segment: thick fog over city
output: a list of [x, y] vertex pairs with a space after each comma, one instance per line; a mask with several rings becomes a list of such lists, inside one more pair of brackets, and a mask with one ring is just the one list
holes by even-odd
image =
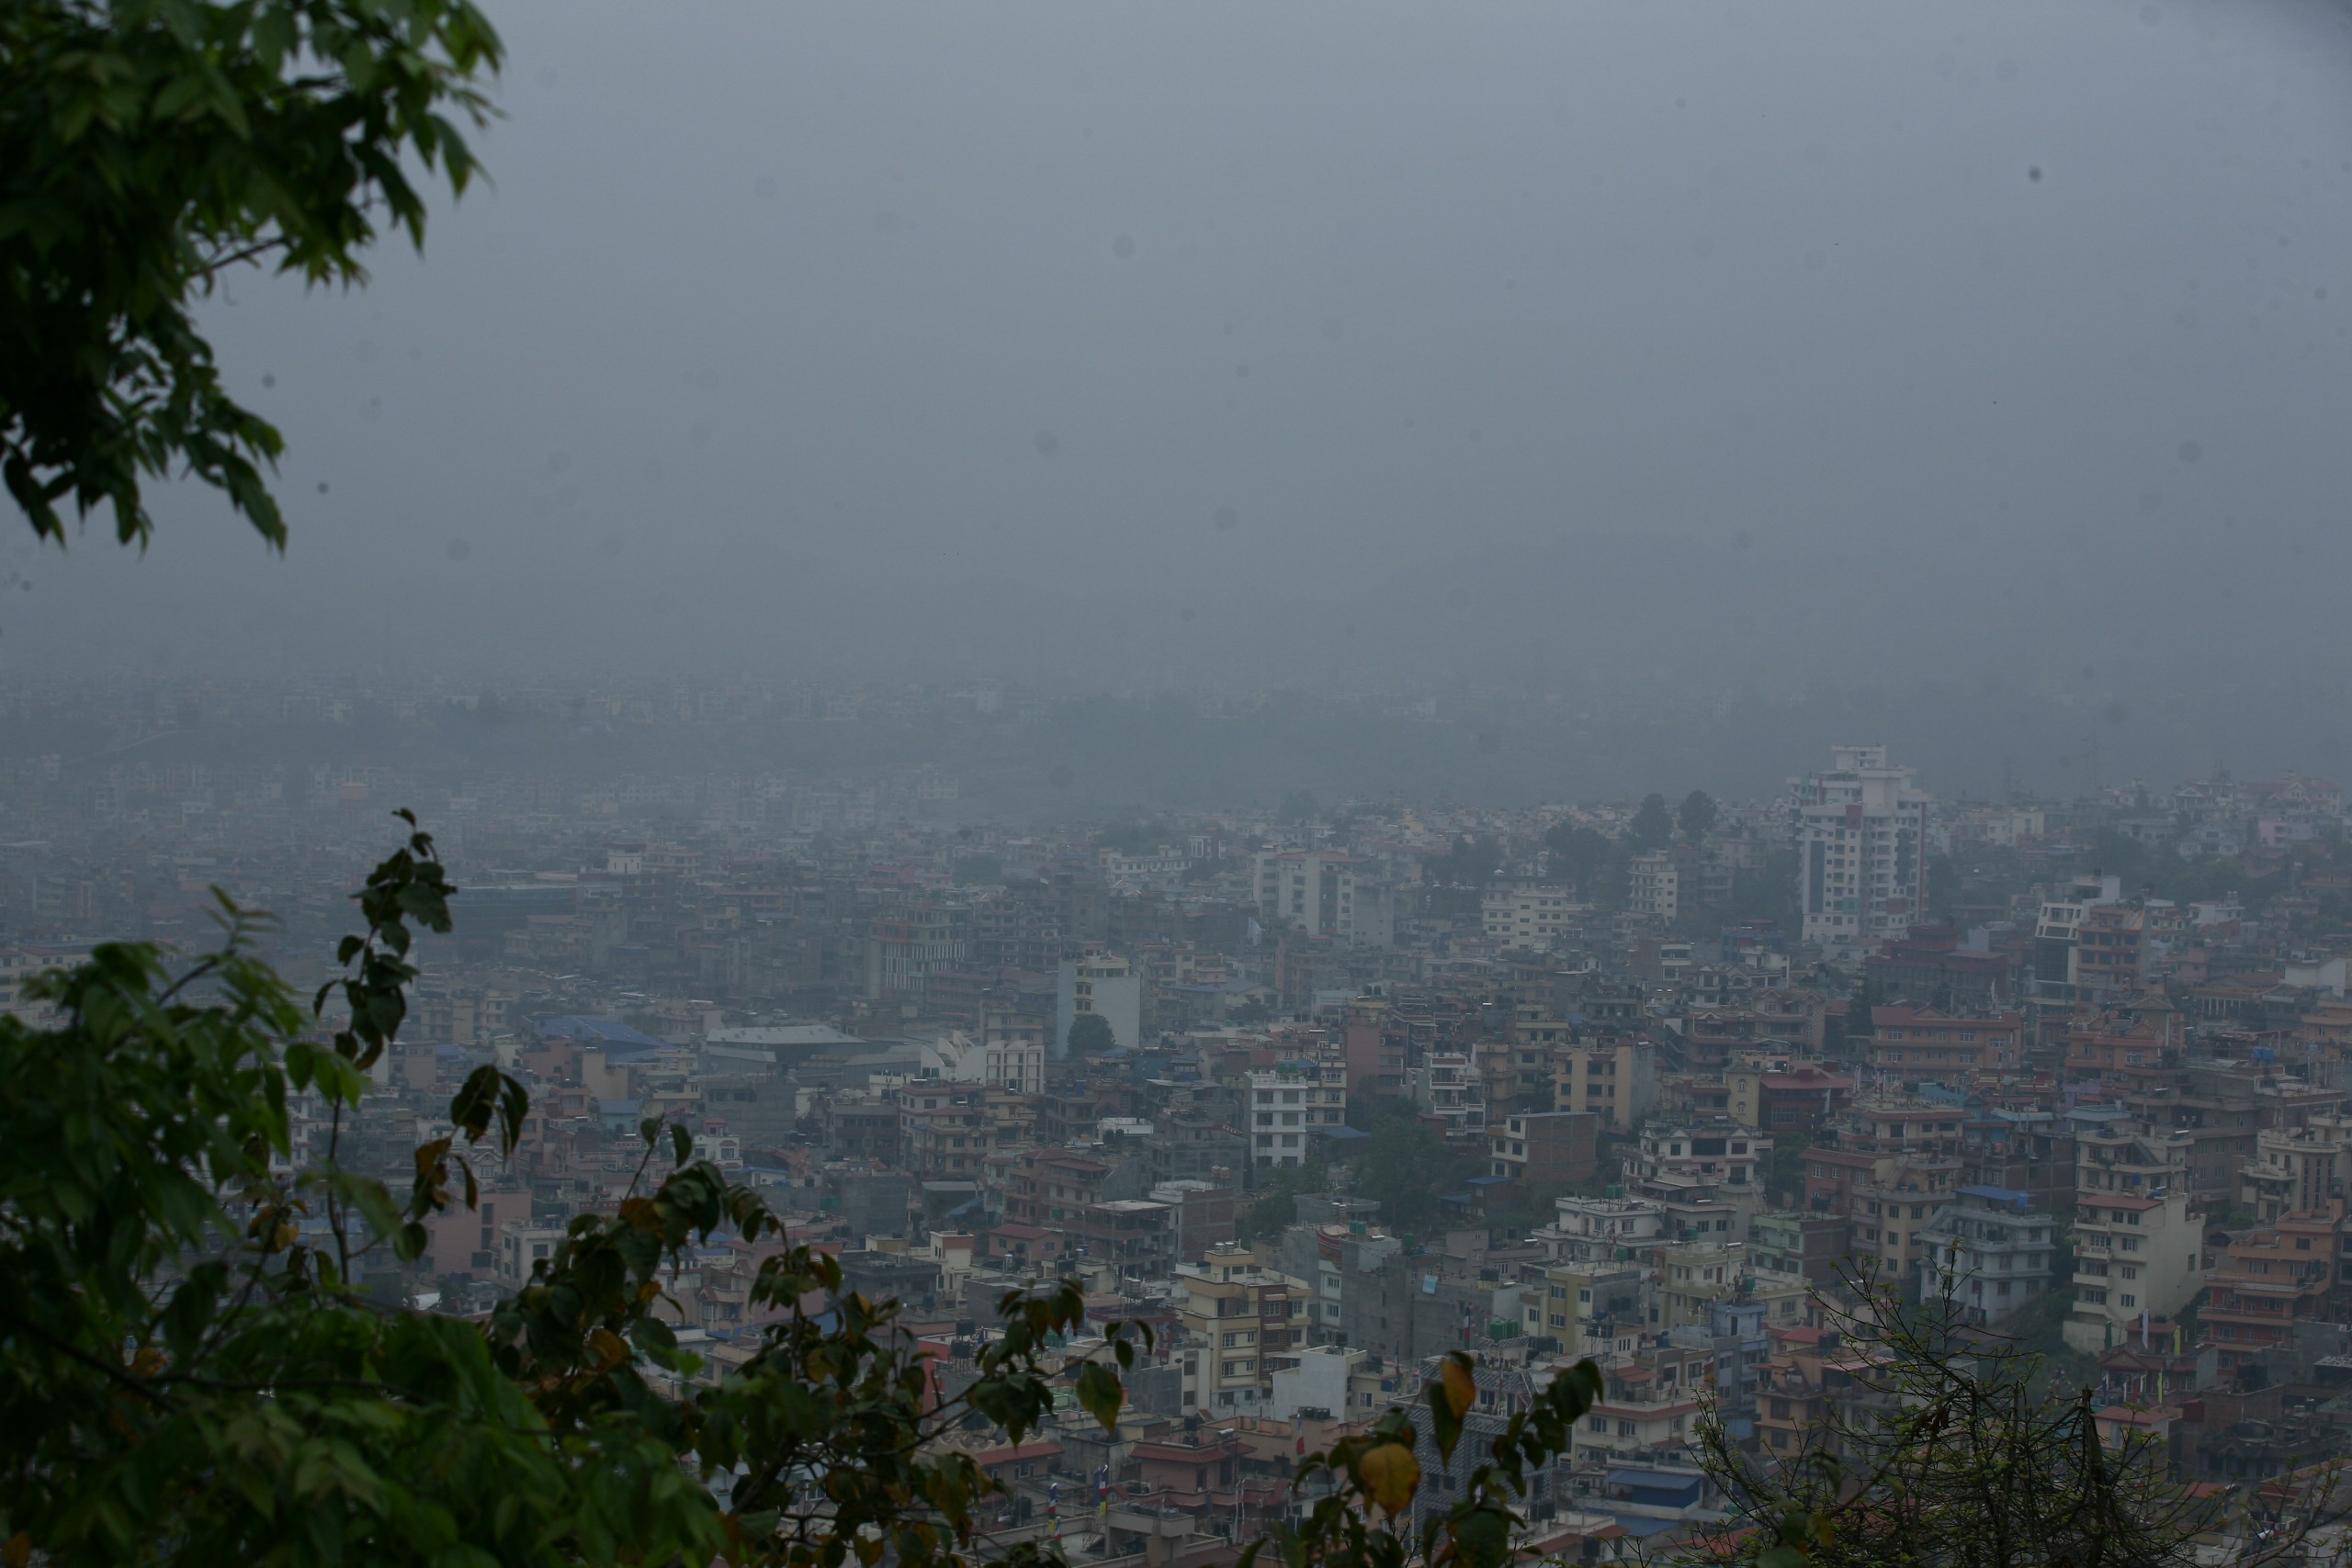
[[119, 1562], [1013, 1568], [2352, 1568], [2352, 6], [2288, 0], [989, 5], [625, 0], [6, 0], [0, 57], [0, 1568]]
[[[66, 560], [17, 543], [0, 659], [21, 670], [413, 673], [480, 681], [725, 671], [821, 682], [996, 679], [1044, 694], [1554, 694], [1588, 714], [1694, 698], [1729, 712], [1682, 729], [1663, 761], [1729, 786], [1775, 783], [1793, 759], [1758, 761], [1743, 713], [1828, 743], [1840, 694], [1984, 789], [1994, 754], [2051, 788], [2090, 738], [2131, 771], [2193, 761], [2321, 767], [2343, 743], [2339, 616], [2352, 457], [2340, 411], [2352, 368], [2352, 110], [2345, 13], [2332, 6], [1497, 7], [1474, 25], [1437, 8], [707, 7], [503, 6], [505, 118], [480, 141], [492, 183], [437, 210], [424, 259], [382, 247], [364, 292], [235, 276], [206, 310], [232, 389], [285, 429], [289, 547], [277, 562], [204, 491], [167, 494], [145, 559], [81, 540]], [[1645, 780], [1556, 750], [1529, 717], [1485, 783], [1535, 793], [1564, 765], [1596, 788]]]

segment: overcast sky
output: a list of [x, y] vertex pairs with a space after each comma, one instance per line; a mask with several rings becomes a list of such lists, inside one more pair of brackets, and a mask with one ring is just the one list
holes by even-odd
[[2352, 62], [2341, 7], [2274, 4], [1628, 5], [695, 6], [489, 0], [512, 52], [484, 151], [495, 183], [436, 216], [422, 262], [386, 245], [366, 292], [341, 297], [248, 276], [210, 314], [232, 387], [285, 428], [291, 550], [276, 561], [209, 499], [169, 496], [144, 560], [90, 535], [63, 560], [13, 543], [0, 660], [142, 660], [177, 670], [377, 661], [512, 676], [609, 668], [753, 668], [780, 676], [999, 674], [1056, 685], [1448, 682], [2074, 684], [2131, 703], [2249, 682], [2295, 712], [2343, 702], [2352, 444]]

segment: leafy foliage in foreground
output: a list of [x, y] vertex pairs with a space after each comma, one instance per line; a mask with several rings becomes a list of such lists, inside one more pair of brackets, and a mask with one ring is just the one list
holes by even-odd
[[[1385, 1413], [1368, 1433], [1341, 1438], [1329, 1450], [1304, 1457], [1295, 1483], [1304, 1490], [1324, 1477], [1332, 1483], [1297, 1528], [1283, 1528], [1244, 1551], [1238, 1568], [1251, 1568], [1269, 1548], [1284, 1568], [1401, 1568], [1413, 1560], [1435, 1568], [1501, 1568], [1512, 1553], [1514, 1534], [1524, 1519], [1517, 1506], [1528, 1494], [1529, 1472], [1568, 1450], [1576, 1424], [1600, 1397], [1603, 1385], [1596, 1365], [1588, 1359], [1556, 1376], [1526, 1410], [1516, 1412], [1464, 1481], [1462, 1496], [1442, 1512], [1428, 1515], [1417, 1543], [1396, 1528], [1420, 1485], [1415, 1427], [1409, 1412], [1400, 1407]], [[1442, 1456], [1450, 1463], [1476, 1396], [1473, 1359], [1463, 1351], [1447, 1352], [1424, 1392], [1432, 1437]]]
[[[367, 930], [341, 945], [345, 974], [303, 1006], [250, 950], [260, 919], [222, 900], [222, 950], [176, 975], [153, 947], [109, 943], [76, 970], [35, 984], [62, 1021], [51, 1028], [0, 1018], [0, 1560], [62, 1562], [557, 1564], [727, 1561], [736, 1564], [945, 1568], [988, 1553], [978, 1504], [995, 1486], [967, 1452], [938, 1439], [975, 1415], [1018, 1442], [1051, 1413], [1064, 1350], [1087, 1318], [1075, 1284], [1008, 1296], [972, 1385], [944, 1399], [892, 1303], [845, 1291], [834, 1258], [787, 1240], [758, 1196], [692, 1154], [685, 1130], [649, 1121], [638, 1179], [616, 1213], [585, 1213], [487, 1325], [379, 1307], [350, 1283], [370, 1254], [420, 1255], [429, 1214], [475, 1199], [479, 1145], [511, 1153], [528, 1109], [522, 1086], [488, 1066], [452, 1101], [452, 1133], [421, 1145], [406, 1195], [338, 1164], [341, 1127], [404, 1019], [415, 930], [447, 931], [450, 888], [426, 834], [411, 833], [356, 897]], [[1401, 1562], [1396, 1520], [1418, 1483], [1410, 1419], [1398, 1412], [1306, 1465], [1331, 1483], [1306, 1526], [1279, 1541], [1286, 1562]], [[717, 1235], [769, 1247], [752, 1297], [778, 1312], [742, 1366], [712, 1378], [661, 1316], [664, 1271]], [[1599, 1381], [1588, 1364], [1512, 1424], [1430, 1544], [1466, 1568], [1495, 1568], [1527, 1466], [1561, 1450]], [[1114, 1426], [1138, 1337], [1115, 1322], [1074, 1373], [1080, 1406]], [[1455, 1358], [1430, 1393], [1434, 1433], [1450, 1454], [1472, 1396], [1467, 1358]], [[300, 1161], [291, 1105], [309, 1091], [328, 1111], [325, 1147]], [[1051, 1552], [1033, 1540], [995, 1556], [1014, 1563]], [[324, 1021], [333, 998], [348, 1009], [341, 1028]]]
[[2332, 1513], [2340, 1469], [2321, 1463], [2282, 1480], [2273, 1496], [2248, 1498], [2236, 1488], [2193, 1488], [2172, 1477], [2163, 1443], [2136, 1435], [2112, 1445], [2100, 1435], [2095, 1391], [2051, 1392], [2039, 1358], [1994, 1334], [1965, 1326], [1949, 1297], [1905, 1307], [1897, 1293], [1856, 1275], [1846, 1281], [1860, 1304], [1837, 1318], [1847, 1347], [1830, 1357], [1849, 1381], [1804, 1433], [1801, 1452], [1747, 1453], [1721, 1420], [1710, 1417], [1701, 1427], [1701, 1465], [1727, 1498], [1732, 1518], [1724, 1531], [1679, 1553], [1682, 1568], [2182, 1568], [2199, 1561], [2199, 1540], [2233, 1535], [2253, 1548], [2232, 1561], [2251, 1564], [2297, 1558], [2312, 1528]]
[[[413, 928], [447, 931], [448, 884], [421, 832], [373, 873], [358, 901], [368, 930], [344, 943], [348, 1024], [331, 1031], [250, 950], [256, 918], [223, 903], [224, 948], [175, 978], [155, 949], [117, 943], [36, 989], [62, 1013], [57, 1028], [0, 1019], [0, 1530], [11, 1561], [385, 1562], [776, 1562], [872, 1561], [883, 1531], [902, 1562], [944, 1562], [974, 1539], [973, 1504], [988, 1483], [967, 1457], [927, 1441], [973, 1408], [1023, 1435], [1052, 1407], [1042, 1352], [1085, 1315], [1074, 1288], [1007, 1301], [1008, 1325], [970, 1391], [941, 1402], [889, 1304], [842, 1292], [837, 1264], [805, 1247], [783, 1247], [763, 1266], [757, 1294], [786, 1310], [745, 1368], [709, 1383], [657, 1315], [662, 1269], [716, 1233], [758, 1241], [778, 1228], [757, 1198], [707, 1163], [684, 1163], [611, 1215], [583, 1215], [527, 1289], [501, 1306], [487, 1333], [456, 1318], [382, 1311], [349, 1285], [355, 1261], [379, 1249], [414, 1257], [425, 1215], [474, 1194], [469, 1150], [491, 1136], [511, 1149], [527, 1104], [519, 1085], [486, 1066], [452, 1104], [455, 1134], [420, 1147], [407, 1196], [338, 1167], [333, 1136], [314, 1167], [295, 1165], [289, 1100], [315, 1090], [339, 1126], [403, 1016]], [[1115, 1413], [1118, 1383], [1105, 1370], [1083, 1380], [1089, 1397]], [[1133, 1343], [1114, 1331], [1112, 1356], [1130, 1360]], [[723, 1507], [709, 1483], [733, 1482]]]
[[467, 0], [12, 0], [0, 7], [0, 477], [38, 536], [63, 540], [68, 504], [80, 515], [109, 504], [119, 540], [144, 543], [152, 529], [141, 482], [182, 469], [223, 493], [271, 546], [284, 547], [285, 522], [261, 472], [283, 449], [278, 431], [228, 394], [192, 309], [231, 266], [268, 258], [313, 283], [354, 284], [365, 277], [361, 257], [386, 219], [422, 245], [426, 207], [403, 160], [439, 173], [462, 195], [478, 166], [451, 113], [481, 125], [491, 111], [476, 83], [500, 62], [497, 35]]

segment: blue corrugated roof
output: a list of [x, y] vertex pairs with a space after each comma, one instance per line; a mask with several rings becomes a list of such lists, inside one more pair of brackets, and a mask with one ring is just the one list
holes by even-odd
[[1957, 1190], [1962, 1194], [1981, 1197], [1993, 1201], [2004, 1203], [2021, 1209], [2030, 1208], [2031, 1193], [1991, 1185], [1961, 1186]]
[[1693, 1499], [1698, 1495], [1702, 1479], [1695, 1474], [1634, 1469], [1610, 1471], [1606, 1478], [1609, 1484], [1645, 1490], [1685, 1492]]

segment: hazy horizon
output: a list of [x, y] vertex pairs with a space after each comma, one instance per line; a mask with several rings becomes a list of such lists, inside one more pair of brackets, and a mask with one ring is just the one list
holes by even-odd
[[0, 670], [118, 665], [183, 674], [399, 667], [492, 681], [594, 668], [864, 681], [996, 675], [1045, 689], [1708, 693], [1799, 705], [1895, 696], [1968, 748], [2052, 749], [2081, 722], [2131, 767], [2327, 763], [2347, 692], [2333, 590], [2347, 565], [2349, 299], [2330, 276], [2352, 243], [2347, 17], [2318, 5], [1672, 8], [896, 9], [568, 7], [503, 0], [491, 8], [512, 51], [484, 152], [494, 184], [437, 212], [423, 262], [385, 243], [366, 291], [339, 296], [247, 276], [207, 310], [232, 388], [285, 427], [291, 549], [277, 561], [210, 497], [167, 493], [145, 558], [113, 547], [103, 519], [64, 556], [10, 538]]

